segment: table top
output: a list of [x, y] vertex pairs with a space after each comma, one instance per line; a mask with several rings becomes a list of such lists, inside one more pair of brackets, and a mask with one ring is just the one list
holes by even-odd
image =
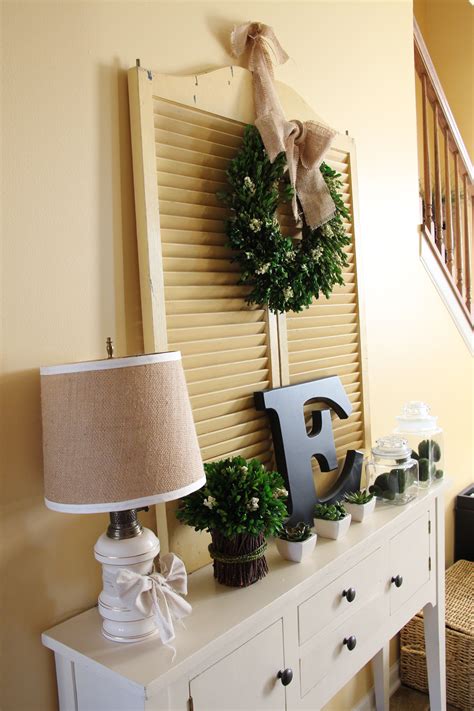
[[163, 646], [158, 637], [135, 643], [118, 643], [107, 640], [101, 633], [101, 620], [96, 606], [52, 628], [42, 634], [43, 644], [72, 661], [94, 663], [100, 666], [101, 673], [117, 675], [127, 680], [133, 687], [147, 688], [153, 683], [169, 683], [180, 676], [190, 664], [197, 665], [204, 656], [209, 656], [235, 634], [235, 627], [246, 624], [250, 625], [264, 609], [279, 604], [283, 605], [297, 588], [301, 594], [306, 583], [310, 594], [353, 565], [377, 546], [380, 529], [388, 525], [400, 526], [419, 505], [442, 493], [444, 486], [441, 482], [425, 490], [420, 490], [417, 498], [405, 506], [395, 506], [378, 502], [373, 514], [362, 523], [353, 523], [345, 536], [338, 541], [318, 537], [314, 553], [300, 564], [282, 560], [271, 541], [266, 554], [269, 572], [263, 580], [246, 588], [228, 588], [216, 582], [213, 576], [212, 564], [188, 575], [188, 600], [193, 608], [191, 615], [184, 620], [184, 626], [175, 624], [176, 637], [172, 644], [177, 652], [173, 661], [173, 650]]

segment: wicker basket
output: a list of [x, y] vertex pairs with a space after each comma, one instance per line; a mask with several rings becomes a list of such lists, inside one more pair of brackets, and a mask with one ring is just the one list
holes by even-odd
[[[446, 571], [446, 665], [447, 703], [455, 707], [467, 711], [474, 709], [474, 562], [460, 560]], [[428, 685], [424, 639], [423, 615], [419, 613], [401, 630], [401, 652], [400, 673], [403, 684], [424, 692], [428, 692]]]

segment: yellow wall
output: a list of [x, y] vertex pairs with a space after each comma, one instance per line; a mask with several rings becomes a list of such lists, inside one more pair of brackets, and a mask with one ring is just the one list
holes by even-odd
[[[228, 40], [232, 24], [252, 18], [271, 24], [292, 59], [277, 75], [298, 90], [330, 124], [355, 136], [358, 151], [363, 278], [366, 300], [372, 429], [374, 437], [390, 431], [403, 400], [414, 397], [429, 400], [446, 430], [447, 468], [453, 480], [450, 497], [472, 479], [472, 359], [418, 258], [418, 201], [412, 37], [412, 9], [410, 1], [386, 2], [230, 3], [219, 1], [207, 3], [113, 2], [3, 3], [2, 8], [3, 50], [3, 176], [2, 431], [2, 526], [3, 710], [16, 711], [55, 709], [56, 701], [52, 655], [41, 647], [40, 631], [93, 604], [100, 586], [100, 571], [92, 555], [92, 546], [105, 524], [105, 516], [67, 516], [48, 511], [43, 505], [38, 365], [102, 356], [106, 335], [115, 336], [118, 354], [141, 351], [140, 314], [133, 203], [126, 70], [140, 56], [143, 65], [169, 73], [189, 73], [230, 63]], [[365, 671], [330, 707], [344, 710], [365, 692], [371, 676]], [[452, 556], [452, 502], [448, 504], [447, 555]]]
[[474, 157], [474, 6], [467, 0], [413, 0], [414, 13], [446, 96], [463, 139], [472, 161]]

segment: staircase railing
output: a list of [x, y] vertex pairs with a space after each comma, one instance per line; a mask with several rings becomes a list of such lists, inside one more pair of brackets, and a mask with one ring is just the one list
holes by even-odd
[[428, 241], [445, 276], [470, 325], [474, 327], [474, 316], [472, 296], [472, 280], [474, 180], [474, 169], [418, 26], [414, 19], [415, 69], [421, 83], [422, 129], [421, 139], [423, 163], [420, 179], [420, 191], [423, 207], [423, 237]]

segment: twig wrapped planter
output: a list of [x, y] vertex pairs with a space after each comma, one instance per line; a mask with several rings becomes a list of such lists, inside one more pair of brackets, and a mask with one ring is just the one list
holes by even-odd
[[265, 577], [268, 571], [266, 559], [264, 554], [267, 546], [263, 533], [256, 536], [245, 534], [238, 534], [232, 538], [228, 538], [217, 531], [211, 531], [212, 543], [209, 547], [209, 551], [213, 560], [214, 576], [221, 584], [234, 587], [246, 587]]
[[286, 504], [289, 492], [285, 489], [283, 479], [278, 472], [267, 471], [262, 463], [255, 459], [249, 460], [238, 456], [205, 463], [206, 483], [202, 488], [190, 494], [183, 499], [176, 513], [178, 520], [194, 527], [196, 531], [207, 531], [211, 533], [212, 541], [209, 551], [213, 560], [214, 576], [221, 584], [236, 587], [246, 587], [263, 578], [269, 572], [264, 554], [266, 548], [265, 537], [279, 534], [288, 515]]

